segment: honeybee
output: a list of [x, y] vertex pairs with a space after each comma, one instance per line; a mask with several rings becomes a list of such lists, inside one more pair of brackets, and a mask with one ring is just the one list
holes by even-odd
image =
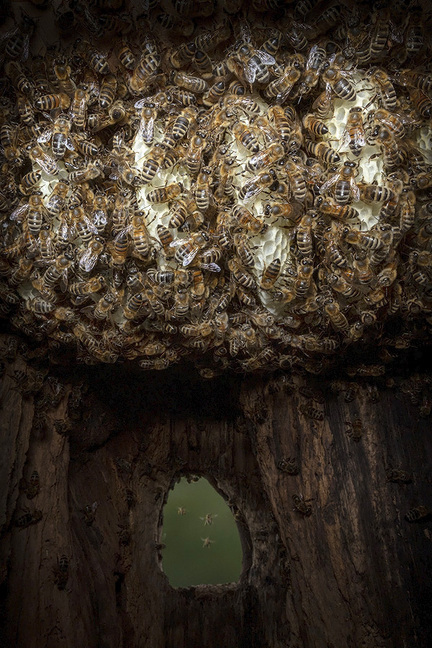
[[33, 191], [39, 183], [42, 177], [42, 172], [37, 170], [31, 171], [23, 176], [19, 185], [19, 189], [22, 194], [27, 194]]
[[367, 74], [367, 76], [375, 85], [379, 93], [383, 108], [391, 112], [395, 111], [397, 103], [397, 99], [395, 90], [389, 76], [384, 70], [377, 68], [372, 68]]
[[35, 524], [41, 520], [43, 516], [42, 511], [36, 509], [31, 513], [27, 512], [20, 516], [15, 520], [15, 526], [16, 526], [22, 529], [27, 527], [33, 524]]
[[160, 187], [151, 191], [147, 195], [147, 199], [149, 202], [159, 204], [169, 202], [177, 199], [181, 194], [183, 190], [183, 185], [180, 183], [175, 183], [173, 184], [167, 185], [164, 187]]
[[156, 143], [146, 157], [143, 164], [141, 175], [142, 180], [145, 183], [151, 182], [162, 164], [165, 157], [166, 151], [165, 146], [160, 143]]
[[312, 114], [308, 114], [303, 117], [303, 126], [313, 134], [319, 136], [325, 135], [328, 131], [328, 129], [324, 122], [318, 119]]
[[134, 243], [135, 253], [138, 258], [147, 258], [151, 250], [150, 241], [144, 216], [138, 213], [133, 216], [131, 223], [131, 230], [133, 245]]
[[63, 158], [67, 149], [74, 150], [74, 145], [70, 136], [71, 123], [69, 118], [64, 114], [60, 114], [54, 121], [52, 128], [48, 129], [38, 137], [38, 143], [46, 143], [51, 140], [52, 153], [55, 159], [59, 159]]
[[197, 254], [209, 243], [210, 239], [209, 235], [206, 232], [200, 231], [195, 233], [188, 239], [171, 240], [170, 247], [176, 247], [175, 258], [176, 261], [184, 266], [189, 265], [194, 259]]
[[363, 147], [366, 145], [366, 138], [361, 107], [352, 107], [349, 111], [345, 127], [342, 136], [342, 146], [349, 146], [350, 150], [355, 156], [359, 156]]
[[184, 159], [184, 163], [192, 175], [199, 173], [202, 162], [203, 152], [206, 147], [206, 133], [198, 130], [191, 138]]
[[360, 418], [357, 418], [352, 421], [346, 421], [345, 424], [347, 426], [346, 433], [349, 438], [356, 442], [359, 442], [363, 436], [364, 431], [362, 422]]
[[102, 172], [100, 166], [97, 161], [93, 162], [90, 162], [84, 167], [70, 173], [69, 178], [70, 182], [75, 184], [87, 182], [100, 176]]
[[304, 499], [303, 495], [294, 494], [292, 497], [294, 505], [293, 510], [299, 513], [305, 517], [309, 517], [312, 513], [312, 506], [307, 502], [311, 501], [310, 499], [306, 500]]
[[233, 128], [233, 134], [236, 140], [243, 145], [246, 149], [255, 154], [259, 151], [260, 147], [257, 139], [253, 133], [251, 132], [250, 128], [241, 122], [237, 122]]
[[318, 196], [314, 201], [314, 205], [320, 212], [338, 220], [344, 221], [357, 220], [359, 216], [359, 212], [354, 208], [349, 205], [342, 205], [335, 202], [329, 197]]
[[301, 76], [301, 70], [294, 67], [286, 67], [282, 75], [270, 82], [265, 89], [264, 92], [265, 97], [269, 99], [274, 99], [279, 104], [283, 104], [286, 100], [297, 82]]
[[163, 249], [165, 254], [167, 258], [173, 256], [172, 245], [174, 240], [172, 235], [170, 231], [163, 225], [160, 222], [157, 226], [157, 233]]
[[104, 240], [100, 237], [96, 237], [89, 243], [88, 247], [79, 258], [78, 265], [80, 269], [86, 272], [90, 272], [95, 266], [104, 248]]
[[152, 144], [154, 137], [154, 130], [155, 122], [158, 113], [155, 104], [148, 101], [140, 100], [135, 103], [135, 108], [140, 108], [141, 110], [140, 122], [135, 136], [134, 141], [139, 141], [141, 138], [147, 144]]
[[89, 94], [86, 90], [81, 88], [77, 88], [74, 93], [69, 112], [73, 123], [77, 129], [83, 129], [86, 123], [87, 110], [87, 106], [89, 99]]
[[28, 149], [28, 153], [30, 160], [34, 163], [39, 165], [44, 172], [48, 175], [58, 175], [59, 169], [57, 162], [43, 150], [41, 146], [37, 143], [29, 145]]
[[324, 141], [314, 142], [306, 137], [305, 139], [306, 150], [309, 155], [315, 156], [319, 158], [327, 164], [333, 164], [339, 162], [340, 158], [339, 154]]
[[270, 290], [275, 283], [280, 273], [281, 267], [281, 261], [279, 258], [275, 258], [265, 267], [262, 275], [260, 283], [260, 287], [264, 290]]
[[281, 144], [274, 142], [266, 149], [252, 156], [248, 161], [245, 168], [250, 172], [259, 170], [264, 167], [269, 167], [280, 160], [285, 155], [285, 149]]
[[256, 287], [256, 283], [252, 276], [242, 265], [236, 257], [231, 257], [228, 262], [228, 267], [232, 274], [233, 279], [242, 286], [247, 289], [253, 289]]
[[201, 540], [203, 543], [202, 547], [205, 548], [210, 548], [211, 544], [215, 543], [216, 542], [212, 540], [208, 537], [204, 538], [201, 538]]
[[360, 192], [359, 188], [355, 182], [354, 175], [354, 170], [358, 168], [355, 162], [345, 161], [344, 166], [336, 173], [325, 182], [322, 185], [319, 192], [324, 195], [334, 184], [335, 186], [334, 194], [337, 204], [346, 205], [351, 199], [351, 195], [355, 201], [360, 201]]
[[306, 197], [307, 188], [305, 179], [302, 167], [291, 157], [291, 159], [288, 159], [285, 164], [285, 168], [287, 173], [291, 188], [294, 198], [300, 202], [304, 201]]
[[180, 71], [172, 71], [171, 75], [171, 79], [172, 83], [190, 92], [197, 94], [202, 94], [208, 91], [209, 87], [207, 81], [199, 77], [194, 76]]
[[354, 101], [356, 98], [356, 93], [355, 88], [352, 82], [348, 80], [347, 75], [345, 74], [335, 66], [331, 66], [322, 71], [322, 79], [324, 83], [329, 85], [333, 93], [338, 97], [347, 101]]
[[270, 73], [268, 67], [273, 65], [277, 62], [272, 55], [265, 51], [253, 47], [251, 43], [243, 41], [235, 52], [227, 60], [228, 69], [242, 82], [251, 86], [255, 83], [264, 84], [268, 82], [270, 78]]
[[43, 112], [47, 112], [59, 108], [63, 110], [68, 109], [70, 105], [71, 101], [70, 97], [64, 93], [59, 93], [57, 94], [49, 94], [38, 97], [34, 102], [34, 106], [37, 110]]
[[256, 234], [260, 234], [266, 231], [267, 226], [262, 220], [258, 218], [250, 211], [241, 205], [237, 205], [233, 207], [232, 214], [235, 220], [235, 224], [248, 230]]
[[241, 188], [238, 195], [240, 200], [250, 200], [272, 185], [278, 180], [274, 170], [270, 169], [269, 171], [263, 171], [246, 182]]
[[335, 300], [329, 299], [325, 305], [324, 310], [336, 330], [341, 330], [346, 332], [349, 330], [349, 326], [348, 321], [343, 313], [342, 313], [338, 304]]
[[374, 111], [372, 117], [373, 122], [378, 122], [390, 131], [394, 137], [402, 138], [405, 136], [406, 132], [403, 120], [397, 113], [389, 111], [383, 108], [381, 108]]

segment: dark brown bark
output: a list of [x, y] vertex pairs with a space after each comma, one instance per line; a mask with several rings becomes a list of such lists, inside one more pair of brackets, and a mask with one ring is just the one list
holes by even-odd
[[[124, 367], [84, 368], [70, 373], [55, 367], [49, 371], [65, 385], [65, 392], [53, 408], [46, 398], [48, 379], [36, 394], [23, 394], [13, 375], [27, 364], [21, 357], [7, 360], [1, 387], [0, 519], [1, 529], [1, 603], [4, 646], [24, 648], [120, 648], [242, 647], [301, 648], [408, 648], [430, 645], [431, 569], [431, 516], [410, 524], [403, 516], [419, 504], [432, 510], [430, 420], [421, 418], [402, 392], [383, 388], [376, 404], [367, 385], [359, 385], [351, 403], [322, 383], [322, 390], [308, 391], [305, 379], [228, 377], [202, 383], [187, 371], [153, 376]], [[187, 473], [203, 475], [226, 497], [237, 519], [244, 550], [244, 568], [240, 583], [173, 590], [161, 569], [160, 538], [163, 505], [175, 477]], [[388, 466], [412, 472], [412, 483], [394, 483], [386, 478]], [[36, 469], [40, 477], [40, 492], [30, 500], [22, 483]], [[22, 529], [15, 524], [24, 512], [42, 511], [42, 519]], [[362, 420], [363, 433], [358, 442], [347, 434], [348, 421]], [[69, 562], [67, 581], [62, 589], [59, 561], [64, 554]], [[294, 510], [293, 495], [303, 496], [298, 507], [311, 506], [310, 516]], [[69, 421], [60, 435], [55, 420]], [[37, 417], [43, 403], [46, 425]], [[127, 501], [127, 489], [132, 491], [136, 502]]]

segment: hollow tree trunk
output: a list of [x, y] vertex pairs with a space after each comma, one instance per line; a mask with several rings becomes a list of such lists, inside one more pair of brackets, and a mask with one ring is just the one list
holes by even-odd
[[[432, 508], [430, 482], [430, 420], [419, 418], [417, 411], [398, 390], [383, 389], [378, 394], [366, 384], [356, 386], [352, 401], [345, 385], [312, 386], [302, 379], [230, 376], [202, 383], [188, 371], [153, 376], [124, 367], [99, 369], [91, 367], [69, 373], [54, 367], [34, 389], [14, 372], [26, 369], [26, 359], [9, 356], [1, 386], [0, 520], [1, 530], [1, 646], [25, 648], [136, 648], [229, 647], [314, 648], [398, 648], [430, 645], [431, 567], [431, 516], [410, 523], [404, 516], [420, 506]], [[238, 522], [244, 553], [244, 570], [239, 584], [172, 589], [161, 568], [161, 527], [163, 506], [170, 487], [179, 474], [202, 474], [225, 496]], [[389, 480], [391, 467], [413, 473], [400, 483]], [[40, 490], [35, 495], [29, 486], [34, 470], [39, 474]]]

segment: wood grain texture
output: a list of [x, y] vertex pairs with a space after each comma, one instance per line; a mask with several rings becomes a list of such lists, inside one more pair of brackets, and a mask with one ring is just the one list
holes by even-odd
[[[399, 390], [380, 389], [378, 403], [369, 385], [359, 383], [351, 403], [327, 383], [301, 379], [229, 376], [203, 383], [189, 371], [155, 375], [139, 373], [126, 366], [68, 370], [52, 367], [49, 372], [64, 384], [64, 394], [54, 408], [45, 402], [43, 429], [32, 427], [46, 388], [24, 398], [13, 379], [14, 371], [30, 364], [18, 354], [7, 362], [1, 385], [0, 562], [1, 646], [25, 648], [135, 648], [230, 647], [313, 648], [410, 648], [431, 645], [431, 517], [410, 524], [403, 515], [420, 504], [432, 511], [430, 419], [423, 419]], [[181, 473], [203, 475], [226, 498], [237, 520], [244, 552], [244, 570], [239, 584], [172, 589], [161, 568], [161, 533], [163, 509], [170, 488]], [[34, 470], [39, 472], [41, 490], [29, 501], [19, 482]], [[385, 474], [389, 466], [412, 472], [412, 483], [390, 483]], [[67, 556], [69, 568], [65, 589], [59, 589], [55, 576], [60, 556]], [[41, 509], [43, 518], [25, 528], [15, 526], [20, 514]], [[357, 441], [348, 435], [349, 424], [357, 419], [362, 421], [362, 437]], [[308, 516], [294, 509], [293, 495], [302, 496], [312, 514]], [[55, 422], [64, 419], [70, 423], [61, 435]], [[84, 512], [95, 503], [93, 519]], [[291, 471], [287, 468], [291, 459], [299, 468]]]

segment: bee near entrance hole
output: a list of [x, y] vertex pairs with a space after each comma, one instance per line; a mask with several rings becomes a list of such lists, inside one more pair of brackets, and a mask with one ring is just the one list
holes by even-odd
[[206, 479], [193, 475], [188, 475], [176, 481], [170, 491], [162, 513], [163, 518], [161, 532], [162, 567], [172, 587], [187, 587], [199, 585], [212, 585], [238, 582], [242, 573], [243, 557], [242, 545], [235, 518], [228, 504]]

